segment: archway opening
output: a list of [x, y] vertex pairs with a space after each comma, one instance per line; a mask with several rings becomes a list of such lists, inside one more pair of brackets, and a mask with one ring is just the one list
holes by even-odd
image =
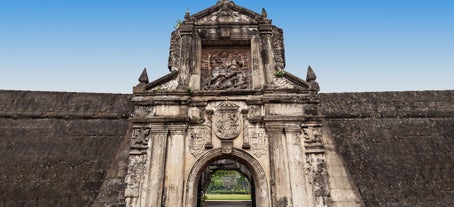
[[233, 159], [221, 159], [209, 163], [201, 175], [199, 181], [198, 195], [199, 201], [197, 206], [204, 207], [227, 206], [225, 205], [234, 206], [251, 206], [255, 207], [255, 188], [251, 173], [248, 168], [239, 162]]
[[[226, 154], [219, 148], [210, 150], [200, 156], [199, 157], [194, 164], [189, 174], [188, 181], [186, 185], [186, 206], [192, 206], [197, 207], [202, 206], [205, 204], [202, 199], [208, 187], [211, 180], [211, 174], [219, 170], [234, 170], [244, 175], [249, 182], [251, 199], [247, 205], [235, 205], [238, 206], [252, 206], [269, 207], [270, 205], [268, 184], [265, 172], [259, 162], [250, 154], [240, 149], [233, 149], [230, 153]], [[226, 205], [230, 207], [234, 205]]]

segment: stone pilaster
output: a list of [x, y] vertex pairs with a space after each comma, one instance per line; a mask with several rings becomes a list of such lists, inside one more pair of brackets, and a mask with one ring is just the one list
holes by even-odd
[[167, 151], [166, 149], [168, 137], [169, 136], [168, 129], [161, 125], [151, 125], [151, 138], [153, 142], [153, 145], [149, 151], [150, 153], [148, 157], [150, 158], [149, 171], [147, 177], [147, 181], [142, 188], [144, 196], [141, 196], [142, 201], [140, 206], [161, 206], [162, 198], [162, 192], [164, 180], [164, 168], [166, 161], [166, 155]]
[[213, 121], [212, 117], [214, 112], [213, 110], [206, 110], [207, 118], [207, 126], [208, 126], [210, 130], [209, 129], [210, 133], [208, 137], [207, 135], [206, 145], [205, 143], [205, 149], [209, 149], [213, 148], [212, 137], [211, 131], [212, 127], [212, 119]]
[[291, 182], [289, 170], [288, 156], [287, 149], [287, 143], [284, 131], [284, 127], [282, 126], [266, 123], [266, 129], [268, 133], [269, 139], [269, 149], [271, 177], [271, 191], [272, 199], [271, 197], [272, 206], [284, 206], [289, 207], [293, 206], [293, 200], [288, 196], [292, 196]]
[[167, 154], [165, 166], [164, 193], [163, 198], [164, 206], [182, 206], [183, 202], [184, 178], [184, 171], [185, 137], [187, 130], [187, 124], [180, 124], [178, 125], [170, 125], [168, 126], [170, 133], [169, 139], [167, 145]]
[[193, 49], [193, 22], [191, 21], [185, 21], [181, 26], [180, 30], [181, 38], [181, 55], [180, 62], [181, 60], [179, 71], [179, 87], [188, 87], [189, 85], [190, 76], [192, 68], [192, 61], [194, 52]]
[[292, 191], [292, 197], [293, 203], [295, 207], [313, 207], [313, 201], [308, 196], [306, 185], [306, 181], [305, 176], [301, 173], [304, 172], [304, 163], [305, 157], [302, 146], [301, 128], [298, 123], [291, 123], [293, 124], [286, 123], [285, 132], [286, 139], [287, 143], [288, 163], [289, 167], [289, 171], [290, 183]]
[[272, 43], [272, 29], [271, 22], [268, 20], [263, 20], [263, 22], [260, 22], [259, 26], [260, 42], [260, 47], [259, 52], [261, 60], [261, 64], [263, 68], [265, 75], [265, 85], [268, 85], [272, 83], [275, 71], [274, 66], [274, 57]]

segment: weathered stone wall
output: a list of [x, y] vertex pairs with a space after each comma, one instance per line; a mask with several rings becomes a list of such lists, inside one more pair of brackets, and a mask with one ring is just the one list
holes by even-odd
[[[127, 119], [132, 111], [131, 95], [14, 91], [0, 91], [0, 206], [90, 206], [96, 198], [98, 206], [114, 205], [123, 199], [124, 177], [127, 165], [128, 137], [123, 137], [127, 134], [128, 124]], [[341, 155], [366, 206], [448, 206], [454, 202], [454, 152], [454, 91], [425, 91], [419, 92], [342, 93], [334, 94], [321, 94], [321, 109], [326, 118], [326, 122], [339, 154]]]
[[321, 94], [321, 106], [322, 112], [326, 117], [326, 123], [330, 130], [338, 152], [342, 157], [367, 207], [382, 206], [391, 207], [396, 206], [452, 206], [454, 199], [454, 91], [422, 91], [420, 92], [394, 92]]
[[131, 95], [52, 92], [8, 91], [0, 91], [0, 206], [89, 206], [98, 195], [99, 190], [128, 128], [128, 118], [132, 109], [130, 101]]

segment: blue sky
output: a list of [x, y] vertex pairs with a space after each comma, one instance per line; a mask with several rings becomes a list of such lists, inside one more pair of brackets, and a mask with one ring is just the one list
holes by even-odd
[[[177, 19], [182, 19], [187, 8], [192, 14], [215, 4], [216, 0], [168, 0], [164, 1], [120, 0], [0, 0], [0, 89], [124, 93], [131, 93], [143, 68], [147, 68], [150, 79], [156, 79], [168, 72], [167, 63], [170, 34]], [[454, 0], [320, 0], [280, 1], [236, 0], [236, 4], [258, 12], [264, 7], [275, 25], [283, 29], [286, 52], [287, 71], [305, 79], [307, 65], [311, 65], [318, 77], [322, 92], [350, 92], [454, 89]]]

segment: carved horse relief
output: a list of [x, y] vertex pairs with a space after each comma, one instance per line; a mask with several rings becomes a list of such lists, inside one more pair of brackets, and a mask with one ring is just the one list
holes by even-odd
[[214, 90], [237, 89], [246, 89], [250, 87], [251, 77], [249, 52], [249, 47], [245, 46], [240, 47], [205, 47], [202, 52], [202, 78], [201, 82], [203, 90]]

